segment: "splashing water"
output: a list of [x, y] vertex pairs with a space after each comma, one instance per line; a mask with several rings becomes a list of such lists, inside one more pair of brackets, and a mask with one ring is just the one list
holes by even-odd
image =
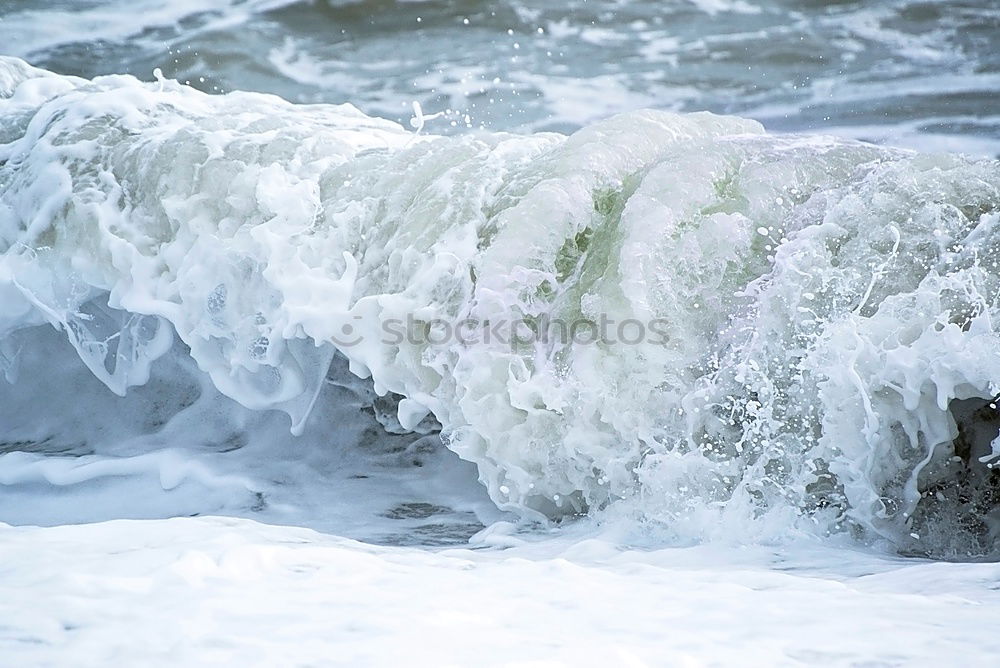
[[[188, 353], [217, 389], [251, 411], [282, 410], [293, 432], [303, 431], [336, 354], [393, 401], [399, 431], [410, 431], [430, 412], [450, 450], [473, 463], [495, 504], [532, 518], [589, 513], [632, 518], [686, 541], [725, 535], [847, 531], [912, 552], [947, 557], [992, 554], [996, 540], [997, 474], [997, 318], [1000, 166], [992, 161], [917, 154], [821, 137], [771, 137], [756, 122], [730, 117], [645, 111], [618, 116], [569, 135], [480, 133], [448, 138], [414, 134], [345, 106], [294, 106], [274, 97], [244, 93], [210, 97], [166, 79], [148, 85], [125, 75], [86, 80], [50, 75], [13, 58], [0, 63], [0, 337], [0, 364], [15, 379], [18, 348], [31, 347], [39, 324], [60, 328], [92, 374], [118, 395], [147, 382], [165, 357]], [[461, 324], [539, 323], [608, 324], [609, 330], [583, 340], [541, 336], [466, 340], [433, 332]]]

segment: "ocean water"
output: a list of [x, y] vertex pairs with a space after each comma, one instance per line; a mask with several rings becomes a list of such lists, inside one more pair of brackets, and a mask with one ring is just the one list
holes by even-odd
[[0, 575], [0, 659], [13, 665], [136, 663], [342, 665], [726, 665], [738, 660], [759, 665], [994, 665], [1000, 605], [1000, 409], [1000, 11], [987, 2], [757, 2], [739, 1], [504, 3], [255, 0], [6, 2], [0, 8]]

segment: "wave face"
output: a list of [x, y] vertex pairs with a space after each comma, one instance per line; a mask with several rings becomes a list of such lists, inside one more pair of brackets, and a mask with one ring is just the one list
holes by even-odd
[[1000, 391], [997, 318], [1000, 287], [1000, 163], [945, 156], [927, 156], [827, 138], [770, 136], [753, 120], [647, 111], [617, 116], [572, 134], [419, 136], [345, 106], [300, 106], [259, 94], [206, 95], [172, 81], [143, 83], [129, 76], [69, 79], [4, 58], [0, 73], [0, 367], [15, 380], [19, 349], [32, 346], [31, 327], [48, 324], [62, 331], [93, 375], [119, 396], [147, 382], [161, 361], [183, 349], [218, 390], [251, 411], [282, 410], [301, 432], [338, 353], [383, 396], [400, 395], [393, 430], [413, 430], [432, 413], [450, 450], [474, 464], [496, 505], [530, 516], [621, 515], [659, 526], [684, 541], [765, 527], [851, 532], [915, 552], [945, 556], [991, 553], [997, 540], [1000, 479], [991, 466], [1000, 454], [994, 399]]

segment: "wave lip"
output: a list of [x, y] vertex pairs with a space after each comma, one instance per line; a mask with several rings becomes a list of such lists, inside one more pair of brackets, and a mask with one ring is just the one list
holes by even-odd
[[[420, 136], [342, 105], [296, 106], [274, 97], [243, 93], [209, 97], [170, 81], [143, 83], [125, 75], [85, 80], [51, 76], [7, 58], [0, 65], [0, 207], [0, 336], [46, 322], [63, 330], [93, 373], [118, 394], [145, 382], [155, 361], [179, 338], [218, 389], [250, 409], [282, 409], [301, 430], [337, 352], [381, 394], [400, 394], [397, 420], [403, 430], [434, 414], [448, 447], [476, 464], [493, 500], [503, 508], [552, 517], [610, 508], [667, 526], [682, 539], [745, 530], [747, 516], [826, 531], [850, 526], [918, 552], [992, 551], [992, 526], [949, 519], [993, 512], [992, 474], [975, 467], [991, 453], [985, 419], [961, 401], [988, 401], [1000, 391], [987, 351], [996, 344], [998, 162], [910, 153], [828, 138], [769, 136], [753, 121], [721, 116], [643, 111], [615, 117], [572, 134]], [[460, 324], [517, 323], [522, 335], [469, 340], [456, 336]], [[612, 323], [613, 337], [536, 336], [541, 322], [580, 328]], [[626, 321], [658, 336], [623, 336]]]

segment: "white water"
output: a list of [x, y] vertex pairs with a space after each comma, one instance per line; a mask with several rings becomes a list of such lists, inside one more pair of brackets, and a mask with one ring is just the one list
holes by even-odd
[[[0, 391], [0, 511], [5, 595], [0, 603], [1, 656], [24, 666], [60, 656], [94, 666], [114, 656], [133, 662], [438, 663], [728, 663], [752, 654], [760, 664], [948, 663], [961, 653], [973, 665], [991, 665], [996, 569], [992, 564], [946, 564], [889, 556], [894, 553], [958, 560], [996, 559], [1000, 485], [992, 468], [1000, 422], [997, 418], [1000, 162], [925, 155], [831, 138], [768, 135], [754, 120], [641, 111], [610, 118], [571, 135], [476, 133], [444, 138], [365, 116], [351, 106], [298, 105], [250, 92], [211, 97], [170, 80], [63, 77], [0, 58]], [[445, 336], [456, 324], [603, 320], [613, 322], [601, 343], [546, 339], [464, 341]], [[248, 612], [267, 609], [266, 627]], [[399, 340], [400, 322], [417, 338]]]
[[[336, 351], [381, 394], [401, 395], [399, 422], [410, 429], [430, 410], [449, 448], [475, 466], [495, 504], [530, 518], [602, 511], [658, 525], [680, 542], [734, 534], [785, 535], [788, 531], [852, 529], [908, 549], [949, 557], [992, 552], [994, 531], [989, 425], [970, 407], [967, 430], [986, 423], [972, 450], [957, 448], [956, 400], [988, 400], [1000, 392], [990, 352], [996, 345], [998, 163], [941, 156], [929, 157], [824, 138], [770, 137], [754, 122], [715, 116], [639, 112], [614, 118], [570, 136], [475, 134], [455, 138], [419, 137], [343, 106], [296, 107], [271, 97], [239, 93], [213, 98], [168, 81], [145, 83], [121, 75], [88, 82], [48, 75], [5, 60], [0, 180], [3, 190], [2, 322], [8, 377], [17, 374], [16, 350], [31, 350], [36, 324], [61, 328], [91, 372], [117, 395], [146, 382], [177, 339], [218, 390], [250, 410], [281, 409], [295, 434], [304, 430]], [[650, 329], [642, 342], [619, 328], [604, 342], [528, 341], [390, 340], [393, 323], [507, 322], [545, 318], [638, 323]]]
[[188, 518], [48, 528], [0, 528], [6, 594], [0, 601], [5, 657], [15, 665], [42, 665], [55, 656], [72, 665], [100, 666], [112, 661], [150, 665], [281, 665], [694, 666], [739, 665], [783, 666], [940, 665], [993, 666], [999, 647], [994, 631], [998, 622], [997, 564], [956, 564], [890, 560], [848, 551], [794, 545], [795, 559], [762, 547], [726, 552], [706, 548], [642, 551], [623, 549], [615, 538], [559, 537], [533, 542], [502, 535], [487, 536], [469, 548], [434, 552], [372, 546], [308, 530], [223, 518]]

